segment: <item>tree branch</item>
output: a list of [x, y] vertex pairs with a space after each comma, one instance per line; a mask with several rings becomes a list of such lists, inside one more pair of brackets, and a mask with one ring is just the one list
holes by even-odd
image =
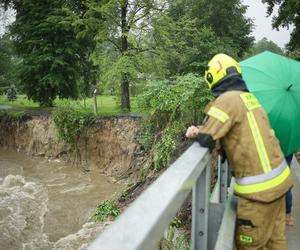
[[111, 43], [120, 51], [121, 51], [121, 48], [119, 44], [115, 41], [113, 39], [107, 38], [106, 40]]

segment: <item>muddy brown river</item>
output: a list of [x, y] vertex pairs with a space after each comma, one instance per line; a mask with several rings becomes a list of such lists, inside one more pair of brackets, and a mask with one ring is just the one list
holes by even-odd
[[99, 225], [91, 222], [91, 215], [99, 202], [111, 198], [114, 194], [122, 189], [122, 186], [113, 182], [113, 180], [106, 177], [95, 172], [83, 172], [81, 168], [68, 166], [58, 161], [49, 160], [42, 158], [34, 158], [15, 152], [0, 150], [0, 250], [7, 250], [22, 249], [26, 250], [35, 249], [85, 249], [101, 229]]

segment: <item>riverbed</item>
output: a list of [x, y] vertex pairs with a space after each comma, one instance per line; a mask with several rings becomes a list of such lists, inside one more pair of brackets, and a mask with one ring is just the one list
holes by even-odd
[[0, 150], [0, 249], [23, 249], [27, 250], [32, 249], [85, 249], [89, 242], [93, 240], [102, 227], [92, 222], [91, 217], [97, 205], [100, 202], [110, 198], [122, 189], [121, 185], [116, 183], [111, 179], [95, 171], [87, 172], [80, 168], [75, 166], [67, 165], [59, 161], [35, 157], [29, 157], [23, 154], [11, 151]]

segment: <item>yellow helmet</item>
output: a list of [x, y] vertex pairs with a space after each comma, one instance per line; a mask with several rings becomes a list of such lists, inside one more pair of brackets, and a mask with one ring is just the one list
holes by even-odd
[[207, 67], [205, 71], [205, 80], [208, 84], [210, 89], [219, 82], [234, 75], [242, 74], [241, 73], [241, 68], [238, 62], [225, 54], [217, 54], [210, 60]]

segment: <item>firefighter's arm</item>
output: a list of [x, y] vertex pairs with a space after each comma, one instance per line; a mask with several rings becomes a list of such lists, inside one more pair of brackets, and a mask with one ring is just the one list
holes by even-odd
[[214, 140], [212, 136], [209, 134], [207, 134], [199, 132], [198, 137], [197, 135], [197, 140], [202, 147], [205, 147], [209, 148], [210, 151], [212, 151], [216, 144], [216, 140]]
[[197, 126], [199, 127], [194, 126], [191, 126], [187, 129], [186, 133], [186, 137], [191, 139], [195, 139], [199, 142], [201, 146], [209, 148], [211, 150], [213, 149], [215, 145], [215, 141], [212, 137], [211, 135], [202, 133], [200, 132], [203, 126]]
[[228, 133], [232, 126], [232, 120], [227, 112], [226, 112], [214, 106], [208, 111], [208, 118], [204, 125], [200, 127], [199, 131], [198, 140], [199, 142], [199, 137], [204, 141], [209, 144], [213, 139], [215, 141], [222, 138]]
[[195, 139], [199, 142], [202, 147], [206, 147], [210, 149], [211, 150], [213, 149], [215, 145], [215, 141], [210, 134], [201, 133], [202, 126], [197, 127], [195, 126], [191, 126], [187, 129], [186, 133], [186, 137], [191, 139]]
[[192, 126], [188, 128], [186, 133], [186, 137], [195, 139], [199, 142], [201, 146], [209, 148], [211, 151], [215, 145], [217, 140], [223, 137], [227, 134], [231, 127], [232, 121], [227, 113], [219, 108], [215, 107], [216, 106], [211, 106], [207, 113], [207, 116], [203, 125], [198, 127]]

